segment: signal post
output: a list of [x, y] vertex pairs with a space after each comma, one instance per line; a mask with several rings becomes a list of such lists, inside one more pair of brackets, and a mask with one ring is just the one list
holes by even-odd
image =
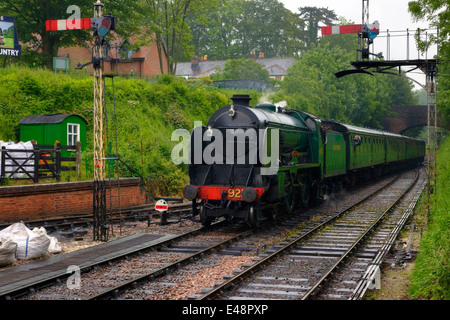
[[83, 29], [93, 29], [94, 40], [92, 61], [84, 65], [78, 65], [76, 69], [80, 69], [87, 65], [92, 64], [94, 72], [94, 154], [93, 158], [94, 168], [93, 197], [93, 216], [94, 222], [93, 241], [107, 241], [109, 232], [109, 223], [106, 212], [106, 192], [105, 169], [105, 91], [103, 77], [104, 44], [106, 43], [105, 37], [108, 32], [115, 29], [116, 19], [111, 15], [103, 16], [103, 4], [98, 0], [94, 5], [94, 18], [84, 19], [50, 20], [46, 21], [46, 31], [59, 31]]
[[[373, 73], [377, 73], [401, 76], [417, 82], [405, 75], [409, 72], [419, 69], [425, 74], [426, 78], [425, 85], [421, 85], [427, 92], [427, 105], [428, 109], [427, 122], [428, 137], [427, 154], [427, 168], [428, 182], [427, 186], [428, 210], [429, 213], [430, 194], [435, 192], [437, 181], [437, 80], [439, 59], [419, 59], [413, 60], [409, 59], [409, 47], [408, 50], [408, 58], [405, 60], [381, 60], [382, 56], [381, 54], [370, 53], [370, 46], [378, 34], [380, 29], [378, 21], [376, 21], [372, 24], [368, 24], [369, 18], [369, 0], [362, 0], [362, 25], [330, 26], [322, 27], [322, 35], [342, 34], [351, 33], [358, 33], [360, 37], [361, 48], [358, 50], [361, 54], [361, 58], [357, 61], [351, 62], [351, 69], [340, 71], [334, 74], [338, 78], [353, 74], [364, 74], [373, 75]], [[407, 67], [412, 68], [408, 71], [403, 71], [401, 67]], [[374, 56], [380, 59], [371, 60], [369, 56]]]
[[[93, 240], [108, 241], [108, 229], [106, 213], [106, 187], [104, 162], [105, 154], [104, 147], [105, 143], [104, 138], [104, 93], [103, 70], [103, 40], [98, 31], [94, 33], [93, 59], [94, 77], [94, 158], [93, 156], [94, 168], [93, 197], [93, 211], [94, 221]], [[98, 1], [94, 5], [94, 19], [100, 19], [103, 15], [103, 4]]]

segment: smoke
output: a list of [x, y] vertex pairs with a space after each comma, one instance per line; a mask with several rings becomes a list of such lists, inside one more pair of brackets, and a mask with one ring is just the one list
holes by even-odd
[[287, 102], [285, 101], [281, 101], [273, 104], [275, 104], [275, 105], [279, 107], [284, 108], [287, 106]]
[[272, 102], [272, 98], [271, 98], [274, 93], [275, 92], [267, 92], [263, 94], [258, 101], [258, 104], [273, 104], [279, 107], [284, 108], [287, 106], [287, 102], [286, 101], [282, 101], [274, 103]]
[[273, 92], [268, 92], [270, 93], [265, 92], [267, 93], [263, 93], [263, 94], [258, 101], [258, 104], [268, 104], [272, 103], [271, 97], [273, 94]]

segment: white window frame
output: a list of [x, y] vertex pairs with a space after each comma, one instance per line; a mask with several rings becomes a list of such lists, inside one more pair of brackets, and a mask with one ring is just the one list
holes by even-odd
[[[74, 123], [68, 123], [67, 126], [67, 145], [76, 145], [74, 144], [78, 141], [80, 141], [80, 124]], [[75, 135], [73, 128], [77, 127], [77, 132]], [[72, 132], [69, 132], [69, 128], [72, 128]], [[74, 142], [74, 137], [76, 137], [76, 139]], [[72, 143], [70, 143], [70, 140], [72, 140]]]

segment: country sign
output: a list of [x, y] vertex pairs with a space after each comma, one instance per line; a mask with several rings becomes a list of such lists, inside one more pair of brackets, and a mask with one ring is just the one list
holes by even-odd
[[17, 33], [15, 25], [15, 17], [0, 16], [0, 56], [10, 56], [12, 57], [17, 56], [21, 56], [21, 46], [19, 45]]

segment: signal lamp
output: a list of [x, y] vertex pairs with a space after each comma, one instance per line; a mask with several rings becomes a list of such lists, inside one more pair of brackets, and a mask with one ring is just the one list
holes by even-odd
[[98, 34], [103, 37], [106, 36], [106, 35], [110, 29], [111, 25], [111, 21], [108, 17], [104, 17], [101, 22], [101, 24], [98, 30]]

